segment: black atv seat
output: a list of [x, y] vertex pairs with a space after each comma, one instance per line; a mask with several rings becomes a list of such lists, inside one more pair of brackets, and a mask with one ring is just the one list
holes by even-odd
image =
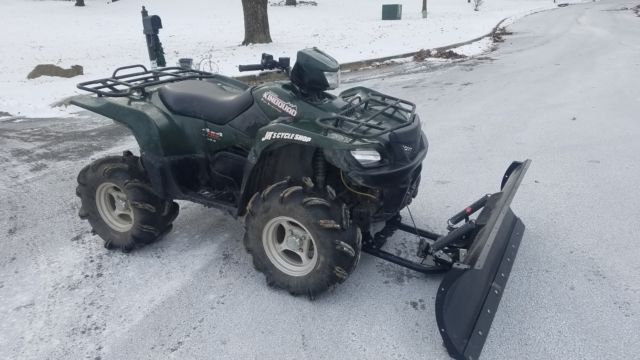
[[239, 92], [232, 92], [227, 90], [213, 82], [198, 80], [187, 80], [179, 82], [172, 83], [159, 88], [159, 95], [162, 101], [169, 110], [177, 114], [190, 117], [194, 117], [220, 125], [224, 125], [249, 108], [253, 103], [253, 97], [250, 90]]

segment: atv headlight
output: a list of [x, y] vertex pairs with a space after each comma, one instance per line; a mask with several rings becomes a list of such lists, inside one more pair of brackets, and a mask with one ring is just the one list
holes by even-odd
[[339, 70], [335, 72], [324, 72], [324, 75], [327, 81], [330, 90], [335, 89], [339, 87], [340, 83], [341, 71]]
[[367, 165], [371, 165], [377, 163], [381, 161], [381, 156], [379, 152], [375, 150], [371, 149], [357, 149], [350, 152], [353, 157], [362, 165], [366, 166]]

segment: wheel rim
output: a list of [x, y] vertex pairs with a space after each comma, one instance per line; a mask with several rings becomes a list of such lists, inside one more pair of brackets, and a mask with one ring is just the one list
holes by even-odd
[[122, 232], [127, 232], [133, 227], [134, 219], [133, 212], [126, 195], [120, 187], [112, 183], [107, 182], [101, 184], [96, 191], [96, 206], [100, 215], [106, 224], [115, 231]]
[[288, 275], [295, 276], [304, 276], [310, 273], [316, 266], [318, 259], [317, 249], [315, 241], [309, 230], [292, 217], [281, 216], [270, 220], [264, 228], [262, 239], [264, 249], [268, 258], [279, 270]]

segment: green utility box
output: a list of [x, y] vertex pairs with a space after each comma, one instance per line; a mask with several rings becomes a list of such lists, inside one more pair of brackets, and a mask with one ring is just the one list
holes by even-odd
[[384, 4], [386, 5], [382, 5], [382, 20], [399, 20], [401, 19], [402, 11], [402, 5], [400, 4]]

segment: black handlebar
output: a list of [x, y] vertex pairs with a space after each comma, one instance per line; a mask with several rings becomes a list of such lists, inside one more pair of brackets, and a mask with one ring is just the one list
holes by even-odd
[[288, 58], [282, 57], [277, 60], [278, 61], [274, 60], [273, 56], [269, 54], [263, 53], [260, 64], [239, 65], [239, 72], [250, 71], [278, 70], [286, 71], [288, 75], [290, 68], [290, 59]]
[[239, 70], [240, 72], [249, 71], [257, 71], [264, 70], [264, 66], [261, 64], [255, 64], [253, 65], [239, 65]]

